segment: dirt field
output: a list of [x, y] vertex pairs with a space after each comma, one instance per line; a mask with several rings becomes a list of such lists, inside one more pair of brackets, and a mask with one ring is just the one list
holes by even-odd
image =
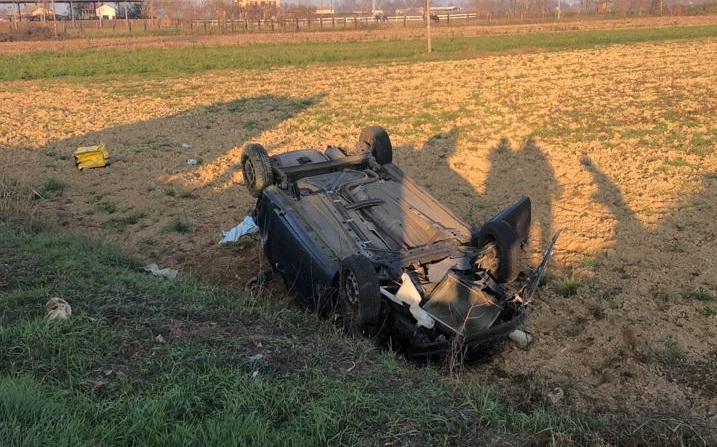
[[[389, 130], [396, 148], [395, 161], [417, 181], [469, 222], [481, 221], [523, 193], [532, 196], [534, 212], [531, 247], [533, 259], [550, 233], [562, 229], [551, 278], [535, 303], [526, 327], [536, 335], [536, 343], [526, 352], [510, 346], [490, 364], [471, 367], [472, 372], [505, 387], [520, 402], [542, 401], [549, 391], [560, 386], [566, 394], [561, 403], [585, 411], [688, 415], [717, 425], [717, 386], [712, 374], [717, 364], [717, 260], [717, 43], [715, 39], [543, 54], [503, 55], [472, 60], [365, 68], [313, 66], [309, 69], [287, 68], [261, 74], [243, 71], [219, 72], [165, 81], [115, 80], [102, 84], [79, 84], [53, 80], [6, 82], [0, 93], [0, 157], [6, 174], [35, 186], [45, 218], [71, 231], [116, 244], [139, 260], [199, 273], [212, 280], [240, 284], [259, 269], [260, 259], [252, 243], [230, 248], [216, 246], [221, 232], [240, 222], [253, 205], [238, 168], [241, 147], [250, 140], [262, 143], [271, 153], [331, 143], [352, 147], [362, 125], [381, 124]], [[111, 154], [111, 167], [76, 172], [71, 157], [75, 147], [105, 142]], [[194, 168], [186, 164], [189, 157], [199, 157], [203, 162]], [[51, 177], [66, 186], [47, 185]]]
[[[379, 29], [336, 31], [319, 31], [291, 33], [266, 33], [223, 35], [193, 35], [126, 37], [117, 38], [105, 37], [90, 37], [79, 39], [5, 42], [0, 45], [0, 54], [14, 54], [39, 51], [61, 51], [95, 49], [118, 47], [161, 47], [196, 46], [247, 45], [273, 43], [330, 42], [405, 39], [422, 38], [426, 31], [421, 27], [403, 28], [396, 24]], [[468, 37], [472, 36], [584, 30], [599, 30], [711, 25], [717, 23], [717, 14], [703, 16], [675, 16], [616, 19], [566, 20], [558, 22], [523, 24], [506, 24], [500, 20], [489, 26], [433, 26], [432, 37]]]

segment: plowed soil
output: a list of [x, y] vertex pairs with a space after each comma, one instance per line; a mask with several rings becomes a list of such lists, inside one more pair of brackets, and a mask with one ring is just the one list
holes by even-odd
[[[370, 67], [312, 66], [306, 69], [284, 68], [270, 72], [224, 71], [168, 80], [116, 79], [102, 83], [68, 83], [62, 80], [5, 82], [0, 92], [0, 147], [4, 174], [34, 186], [43, 218], [69, 231], [116, 244], [135, 258], [238, 286], [262, 268], [255, 242], [220, 248], [220, 232], [238, 224], [253, 206], [238, 166], [243, 144], [260, 141], [271, 153], [337, 143], [352, 148], [361, 126], [383, 124], [393, 137], [396, 164], [464, 219], [478, 223], [523, 194], [532, 196], [534, 215], [530, 258], [537, 261], [541, 247], [553, 231], [562, 230], [551, 275], [534, 303], [526, 327], [537, 339], [527, 352], [508, 345], [490, 364], [471, 366], [466, 374], [477, 374], [512, 391], [519, 401], [540, 403], [553, 388], [561, 387], [566, 397], [558, 403], [586, 411], [689, 415], [717, 425], [717, 397], [713, 374], [717, 360], [717, 260], [717, 40], [704, 40], [537, 54], [499, 55], [472, 60]], [[110, 151], [111, 166], [78, 173], [71, 158], [76, 147], [104, 142]], [[65, 189], [48, 187], [48, 178], [64, 183]], [[200, 158], [199, 166], [188, 166], [188, 158]]]

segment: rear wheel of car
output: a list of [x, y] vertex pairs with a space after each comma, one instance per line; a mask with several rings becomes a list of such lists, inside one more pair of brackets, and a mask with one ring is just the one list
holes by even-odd
[[351, 333], [371, 336], [375, 334], [379, 328], [379, 321], [381, 302], [379, 280], [373, 265], [369, 259], [360, 255], [353, 255], [343, 260], [339, 284], [339, 294], [337, 308], [344, 326]]
[[516, 233], [508, 223], [499, 219], [498, 221], [488, 221], [480, 228], [479, 239], [479, 246], [481, 250], [474, 263], [478, 267], [482, 268], [488, 271], [498, 283], [504, 283], [514, 281], [520, 273], [521, 269], [520, 261], [521, 257], [521, 252], [520, 242]]
[[370, 152], [379, 164], [384, 165], [392, 162], [392, 145], [389, 137], [385, 129], [379, 126], [368, 126], [361, 130], [357, 145], [357, 152]]
[[252, 143], [245, 146], [243, 152], [241, 160], [242, 170], [246, 186], [253, 197], [259, 197], [264, 189], [273, 182], [273, 177], [270, 159], [265, 149], [259, 144]]

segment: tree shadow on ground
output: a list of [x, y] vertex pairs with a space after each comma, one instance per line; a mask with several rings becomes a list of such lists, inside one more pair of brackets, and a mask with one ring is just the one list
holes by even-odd
[[[14, 150], [26, 168], [17, 172], [19, 179], [37, 184], [38, 179], [55, 179], [63, 185], [63, 190], [41, 202], [47, 218], [72, 231], [120, 245], [127, 254], [189, 271], [201, 269], [219, 277], [237, 275], [236, 257], [248, 256], [246, 268], [255, 271], [258, 255], [245, 247], [217, 252], [216, 245], [222, 229], [228, 229], [240, 222], [253, 205], [254, 199], [236, 186], [243, 182], [239, 165], [243, 146], [321, 101], [321, 97], [292, 98], [267, 95], [198, 107], [170, 116], [108, 128], [51, 143], [40, 150]], [[111, 154], [109, 167], [79, 171], [74, 168], [73, 152], [76, 148], [104, 143]], [[217, 259], [207, 260], [211, 253]], [[187, 162], [196, 159], [196, 165]]]

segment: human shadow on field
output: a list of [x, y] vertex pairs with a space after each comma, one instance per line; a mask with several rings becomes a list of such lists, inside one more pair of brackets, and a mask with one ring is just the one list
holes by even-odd
[[645, 232], [646, 228], [642, 224], [637, 218], [634, 212], [626, 204], [619, 187], [603, 172], [596, 166], [588, 156], [582, 156], [580, 162], [592, 176], [593, 182], [597, 187], [597, 191], [593, 196], [594, 200], [606, 206], [614, 217], [616, 222], [615, 226], [613, 230], [616, 242], [619, 248], [624, 248], [625, 240], [632, 235]]
[[[533, 222], [532, 231], [539, 230], [536, 239], [544, 246], [551, 240], [553, 229], [551, 202], [560, 191], [551, 167], [545, 156], [533, 141], [529, 140], [517, 150], [512, 149], [507, 139], [502, 139], [497, 146], [489, 151], [487, 158], [478, 157], [459, 145], [460, 134], [456, 128], [446, 133], [437, 134], [428, 139], [420, 150], [409, 147], [397, 148], [397, 163], [418, 184], [429, 191], [435, 198], [469, 225], [480, 225], [523, 196], [530, 196], [533, 203]], [[501, 351], [503, 344], [486, 344], [485, 349], [473, 354], [469, 361], [472, 365], [489, 360]], [[485, 192], [481, 194], [478, 183], [485, 177]], [[405, 220], [409, 220], [408, 211]]]
[[[604, 267], [619, 274], [612, 277], [611, 289], [619, 294], [624, 287], [628, 292], [619, 298], [625, 301], [620, 304], [624, 324], [615, 342], [615, 356], [609, 365], [619, 373], [621, 369], [621, 355], [632, 355], [641, 362], [658, 362], [670, 381], [688, 387], [698, 395], [715, 401], [714, 386], [706, 384], [704, 377], [712, 376], [717, 352], [710, 343], [716, 334], [712, 325], [701, 324], [704, 316], [713, 312], [705, 303], [712, 301], [717, 293], [717, 265], [714, 254], [717, 249], [717, 228], [713, 222], [717, 212], [717, 176], [713, 173], [702, 174], [700, 186], [692, 194], [676, 196], [667, 212], [651, 225], [640, 220], [640, 213], [647, 221], [656, 210], [643, 209], [638, 212], [627, 204], [620, 186], [588, 157], [583, 155], [580, 162], [590, 174], [597, 190], [592, 199], [604, 206], [614, 220], [612, 254]], [[671, 407], [685, 415], [694, 414], [684, 401], [666, 393], [654, 407]], [[665, 353], [684, 348], [691, 353], [707, 350], [707, 359], [686, 356], [677, 362], [666, 360]], [[638, 186], [644, 190], [651, 188], [651, 182], [674, 181], [668, 173], [662, 178], [653, 178]], [[685, 331], [687, 325], [699, 328], [698, 332]], [[649, 320], [650, 326], [635, 323]], [[628, 354], [620, 354], [624, 348]]]
[[558, 199], [562, 192], [560, 185], [556, 181], [554, 172], [549, 162], [534, 140], [528, 139], [517, 150], [513, 150], [508, 138], [501, 138], [497, 145], [493, 148], [488, 156], [488, 161], [490, 165], [490, 172], [485, 184], [485, 194], [484, 199], [490, 209], [497, 211], [519, 197], [524, 196], [530, 196], [532, 204], [532, 230], [539, 229], [540, 235], [536, 240], [540, 242], [541, 248], [548, 246], [554, 231], [553, 224], [552, 201]]
[[[686, 273], [684, 267], [690, 271], [691, 280], [697, 277], [705, 277], [704, 271], [714, 270], [715, 266], [712, 256], [701, 259], [708, 245], [717, 250], [716, 234], [713, 222], [717, 200], [717, 190], [710, 183], [715, 184], [715, 179], [708, 175], [702, 177], [702, 185], [697, 192], [689, 196], [676, 198], [677, 204], [654, 225], [647, 225], [642, 222], [635, 211], [627, 205], [620, 187], [587, 156], [582, 156], [581, 163], [591, 175], [597, 190], [593, 197], [595, 201], [604, 205], [616, 221], [613, 228], [614, 248], [619, 259], [625, 263], [638, 263], [643, 267], [649, 267], [657, 271], [663, 271], [665, 275], [655, 275], [656, 281], [652, 288], [671, 288], [669, 277]], [[689, 258], [696, 258], [681, 268], [675, 268], [675, 264], [678, 259], [683, 261]], [[660, 210], [644, 210], [646, 216]], [[717, 288], [716, 281], [706, 287]], [[648, 257], [644, 250], [651, 252]], [[641, 186], [649, 189], [649, 184]]]
[[561, 189], [555, 178], [553, 170], [545, 156], [533, 140], [528, 140], [517, 150], [512, 149], [508, 140], [504, 138], [490, 151], [487, 160], [490, 165], [490, 171], [485, 184], [485, 194], [480, 194], [474, 185], [458, 171], [454, 170], [450, 163], [457, 166], [465, 165], [456, 150], [458, 131], [454, 129], [446, 133], [437, 134], [431, 137], [420, 150], [409, 148], [398, 148], [397, 152], [400, 166], [422, 186], [429, 190], [438, 200], [470, 224], [478, 224], [486, 220], [522, 196], [530, 196], [532, 203], [533, 223], [537, 222], [540, 233], [538, 240], [543, 248], [550, 241], [553, 232], [552, 211], [552, 201], [561, 195]]
[[[437, 199], [464, 220], [470, 220], [473, 216], [473, 202], [477, 194], [475, 188], [451, 167], [449, 163], [456, 150], [458, 134], [457, 129], [453, 129], [448, 132], [436, 134], [429, 138], [420, 149], [410, 146], [396, 147], [397, 165], [421, 186], [426, 189]], [[467, 199], [469, 204], [465, 205]]]

